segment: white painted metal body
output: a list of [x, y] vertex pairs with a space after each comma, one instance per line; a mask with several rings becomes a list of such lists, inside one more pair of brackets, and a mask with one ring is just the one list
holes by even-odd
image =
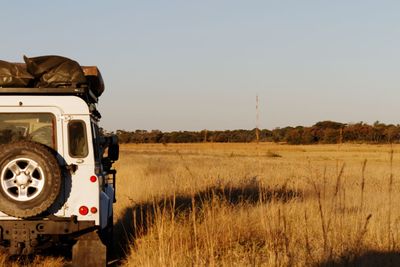
[[[76, 171], [68, 177], [64, 177], [64, 185], [62, 194], [58, 202], [61, 204], [50, 209], [53, 214], [60, 217], [66, 217], [77, 216], [78, 220], [93, 221], [102, 228], [106, 227], [108, 217], [112, 216], [112, 205], [114, 197], [114, 190], [111, 185], [104, 190], [105, 177], [100, 162], [96, 162], [93, 139], [97, 137], [92, 125], [97, 123], [91, 116], [87, 103], [77, 96], [35, 96], [18, 95], [14, 96], [0, 96], [0, 113], [52, 113], [56, 119], [56, 149], [58, 153], [58, 159], [61, 165], [68, 165], [75, 164], [77, 167]], [[74, 158], [69, 155], [68, 144], [68, 134], [67, 125], [70, 120], [80, 120], [85, 122], [88, 146], [89, 149], [88, 154], [85, 158]], [[89, 207], [89, 214], [84, 216], [79, 213], [79, 207], [84, 206]], [[0, 220], [20, 220], [0, 212]], [[93, 183], [90, 179], [91, 176], [96, 176], [97, 180]], [[92, 213], [90, 208], [96, 208], [98, 212]]]

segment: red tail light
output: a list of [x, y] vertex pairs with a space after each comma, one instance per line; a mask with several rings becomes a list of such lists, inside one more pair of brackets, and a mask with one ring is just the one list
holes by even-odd
[[80, 214], [85, 216], [86, 215], [90, 212], [89, 211], [88, 207], [84, 206], [82, 206], [79, 208], [79, 212]]

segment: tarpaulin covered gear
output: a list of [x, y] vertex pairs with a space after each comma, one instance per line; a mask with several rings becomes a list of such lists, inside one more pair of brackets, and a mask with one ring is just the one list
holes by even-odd
[[78, 86], [87, 82], [85, 75], [80, 65], [75, 61], [64, 57], [58, 56], [45, 56], [30, 58], [24, 56], [24, 61], [25, 61], [28, 72], [32, 74], [35, 78], [35, 87], [55, 87], [74, 86]]
[[5, 61], [0, 60], [0, 87], [26, 87], [33, 82], [33, 78], [34, 78], [26, 69], [22, 64], [18, 64], [12, 63]]
[[104, 92], [105, 88], [101, 73], [100, 73], [99, 69], [95, 66], [82, 66], [83, 71], [86, 77], [88, 85], [91, 90], [96, 97], [99, 97]]

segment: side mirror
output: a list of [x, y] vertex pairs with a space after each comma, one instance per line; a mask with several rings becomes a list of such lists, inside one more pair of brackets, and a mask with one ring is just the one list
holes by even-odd
[[117, 161], [119, 158], [119, 145], [117, 144], [111, 144], [108, 149], [108, 158], [113, 161]]
[[110, 141], [109, 141], [111, 145], [118, 145], [118, 141], [119, 143], [118, 138], [116, 135], [113, 135], [109, 137], [110, 139]]

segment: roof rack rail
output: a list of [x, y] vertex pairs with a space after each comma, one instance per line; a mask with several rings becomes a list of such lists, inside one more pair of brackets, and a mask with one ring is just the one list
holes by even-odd
[[46, 88], [36, 88], [28, 87], [30, 88], [24, 87], [25, 88], [0, 87], [0, 95], [72, 95], [79, 96], [89, 104], [98, 102], [98, 97], [86, 86], [81, 87], [68, 87]]

